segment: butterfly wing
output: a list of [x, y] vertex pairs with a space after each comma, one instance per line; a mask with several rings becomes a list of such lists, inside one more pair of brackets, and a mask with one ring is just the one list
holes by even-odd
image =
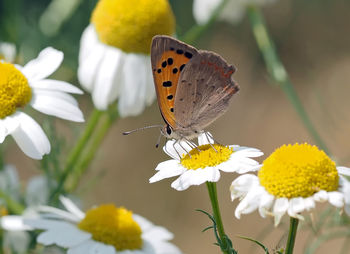
[[199, 53], [195, 48], [173, 38], [166, 36], [155, 36], [152, 41], [151, 52], [151, 59], [154, 82], [157, 95], [158, 103], [161, 113], [165, 122], [174, 128], [175, 126], [174, 106], [175, 96], [180, 75], [186, 64]]
[[238, 86], [233, 80], [231, 76], [235, 72], [235, 68], [227, 63], [221, 56], [212, 52], [199, 50], [201, 51], [189, 61], [180, 75], [174, 105], [174, 113], [176, 121], [176, 126], [175, 130], [184, 136], [190, 135], [190, 130], [196, 133], [202, 130], [223, 114], [228, 108], [230, 98], [239, 90]]

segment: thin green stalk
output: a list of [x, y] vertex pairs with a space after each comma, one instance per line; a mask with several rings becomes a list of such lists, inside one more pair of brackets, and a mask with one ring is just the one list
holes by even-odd
[[81, 177], [88, 168], [89, 165], [96, 153], [106, 134], [112, 125], [119, 117], [118, 110], [117, 112], [117, 108], [114, 104], [108, 111], [104, 112], [103, 117], [101, 120], [101, 124], [95, 129], [94, 134], [91, 138], [87, 146], [83, 155], [74, 167], [72, 171], [72, 176], [70, 180], [67, 185], [67, 191], [71, 192], [75, 190], [78, 184]]
[[0, 190], [0, 198], [4, 200], [5, 200], [7, 207], [9, 210], [10, 214], [14, 214], [19, 215], [24, 211], [25, 207], [20, 203], [14, 200], [6, 193]]
[[328, 154], [330, 153], [324, 142], [318, 133], [316, 129], [312, 123], [303, 106], [288, 76], [288, 74], [283, 64], [279, 58], [273, 42], [267, 30], [264, 19], [258, 7], [252, 6], [248, 8], [248, 14], [251, 24], [254, 36], [260, 51], [261, 51], [263, 57], [269, 73], [272, 78], [282, 89], [293, 106], [297, 113], [301, 119], [304, 125], [318, 146]]
[[287, 241], [286, 250], [285, 254], [292, 254], [293, 252], [295, 241], [297, 231], [299, 220], [291, 217], [290, 220], [290, 225], [288, 239]]
[[229, 254], [229, 252], [227, 251], [229, 247], [226, 240], [226, 235], [224, 229], [224, 227], [222, 221], [218, 202], [216, 184], [215, 182], [206, 182], [207, 187], [212, 207], [213, 211], [213, 215], [216, 223], [219, 236], [223, 246], [221, 246], [224, 254]]
[[222, 1], [212, 13], [209, 19], [205, 24], [201, 25], [195, 25], [188, 31], [182, 36], [181, 35], [180, 39], [186, 42], [187, 43], [192, 44], [206, 31], [214, 24], [217, 19], [219, 15], [227, 4], [228, 0], [222, 0]]
[[64, 184], [68, 176], [71, 172], [74, 166], [80, 158], [86, 145], [87, 144], [97, 125], [103, 114], [103, 112], [96, 109], [95, 108], [90, 117], [85, 129], [83, 133], [68, 157], [65, 167], [58, 182], [58, 184], [51, 194], [50, 199], [50, 201], [54, 201], [57, 197], [59, 193], [63, 190]]

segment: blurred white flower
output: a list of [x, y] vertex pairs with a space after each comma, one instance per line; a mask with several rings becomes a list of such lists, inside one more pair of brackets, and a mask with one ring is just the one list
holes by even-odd
[[139, 2], [136, 6], [128, 0], [100, 0], [97, 5], [92, 15], [91, 24], [84, 30], [81, 40], [79, 58], [78, 77], [81, 84], [87, 91], [91, 92], [93, 102], [96, 108], [100, 110], [106, 110], [110, 104], [114, 102], [118, 99], [118, 110], [121, 117], [132, 116], [138, 115], [149, 105], [154, 101], [155, 95], [149, 53], [151, 40], [154, 35], [161, 34], [172, 34], [174, 30], [174, 18], [169, 4], [167, 0], [148, 0]]
[[46, 213], [37, 218], [29, 219], [22, 217], [4, 216], [1, 221], [2, 227], [6, 230], [18, 230], [21, 224], [23, 230], [28, 230], [28, 225], [33, 229], [38, 229], [44, 231], [38, 235], [37, 241], [45, 246], [56, 245], [68, 249], [67, 254], [170, 254], [180, 254], [181, 252], [177, 247], [169, 242], [174, 236], [163, 227], [156, 226], [144, 218], [129, 211], [124, 208], [118, 208], [111, 204], [107, 205], [102, 205], [91, 209], [85, 214], [68, 199], [60, 196], [61, 201], [67, 210], [62, 210], [52, 207], [44, 206], [39, 209]]
[[[250, 5], [263, 5], [275, 2], [277, 0], [228, 0], [224, 8], [219, 15], [218, 19], [227, 22], [231, 24], [235, 24], [239, 22], [244, 17], [246, 9]], [[195, 19], [198, 24], [204, 24], [208, 22], [212, 14], [224, 0], [193, 0], [193, 14]]]
[[5, 42], [0, 42], [0, 60], [4, 60], [8, 62], [14, 62], [16, 55], [16, 48], [14, 44]]
[[83, 116], [74, 97], [67, 93], [81, 94], [82, 91], [69, 83], [62, 81], [47, 79], [60, 65], [63, 60], [63, 53], [50, 47], [41, 51], [37, 58], [27, 63], [24, 67], [6, 62], [2, 60], [0, 62], [0, 144], [5, 140], [6, 136], [11, 135], [24, 153], [28, 156], [35, 159], [41, 159], [43, 155], [50, 153], [50, 144], [47, 137], [38, 123], [33, 120], [30, 116], [22, 112], [21, 109], [29, 104], [35, 109], [45, 114], [50, 115], [77, 122], [84, 122]]
[[185, 190], [193, 185], [199, 185], [208, 182], [217, 182], [220, 178], [220, 171], [227, 172], [236, 172], [241, 174], [259, 168], [258, 162], [250, 158], [258, 157], [264, 154], [260, 150], [253, 148], [243, 147], [236, 145], [226, 146], [215, 144], [209, 133], [203, 133], [198, 138], [198, 142], [199, 146], [196, 148], [191, 147], [188, 143], [183, 141], [177, 142], [174, 140], [169, 140], [163, 148], [164, 152], [174, 159], [172, 159], [159, 163], [155, 170], [158, 172], [148, 180], [152, 183], [171, 177], [179, 176], [170, 186], [179, 191]]

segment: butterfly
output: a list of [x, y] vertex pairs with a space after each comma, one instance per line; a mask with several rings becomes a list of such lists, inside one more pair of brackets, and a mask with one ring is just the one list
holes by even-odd
[[162, 35], [158, 35], [153, 38], [151, 48], [151, 62], [155, 87], [159, 108], [162, 116], [165, 122], [165, 126], [161, 130], [162, 134], [169, 139], [184, 140], [191, 140], [204, 132], [204, 128], [208, 126], [227, 111], [231, 97], [239, 91], [239, 87], [231, 77], [236, 70], [234, 66], [230, 65], [220, 56], [213, 52], [203, 50], [199, 50], [185, 43], [171, 37]]

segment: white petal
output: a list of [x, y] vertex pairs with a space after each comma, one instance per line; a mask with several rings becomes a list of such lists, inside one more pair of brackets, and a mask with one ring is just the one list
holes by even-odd
[[194, 185], [199, 185], [204, 183], [210, 180], [211, 181], [217, 181], [220, 177], [220, 172], [214, 168], [209, 168], [201, 169], [202, 168], [195, 170], [188, 170], [185, 172], [177, 179], [171, 184], [171, 187], [179, 191], [181, 191], [185, 190], [191, 186]]
[[262, 196], [267, 194], [261, 186], [253, 186], [249, 191], [245, 197], [241, 200], [235, 211], [235, 214], [236, 218], [240, 219], [242, 213], [243, 214], [248, 214], [256, 210], [259, 206], [260, 200]]
[[144, 233], [147, 232], [147, 231], [152, 229], [153, 225], [154, 224], [145, 218], [137, 214], [133, 214], [133, 218], [139, 225]]
[[32, 118], [25, 114], [21, 112], [17, 112], [16, 115], [20, 126], [16, 129], [11, 134], [22, 151], [28, 156], [34, 159], [42, 159], [42, 156], [50, 152], [50, 143], [42, 129]]
[[36, 90], [31, 102], [32, 107], [41, 112], [48, 115], [52, 115], [64, 119], [77, 122], [83, 122], [84, 118], [82, 113], [78, 106], [76, 101], [71, 95], [64, 93], [56, 91], [52, 91]]
[[7, 250], [11, 250], [11, 253], [20, 253], [18, 254], [28, 253], [28, 249], [31, 241], [31, 238], [28, 232], [18, 231], [10, 231], [6, 232], [3, 232], [2, 247]]
[[309, 211], [315, 208], [315, 202], [313, 198], [314, 197], [309, 197], [304, 199], [305, 204], [305, 208], [308, 212]]
[[69, 248], [69, 251], [68, 249], [67, 254], [115, 254], [117, 253], [114, 247], [113, 246], [104, 244], [100, 242], [95, 241], [90, 239], [76, 246]]
[[338, 173], [343, 175], [350, 176], [350, 168], [346, 167], [339, 167], [341, 166], [337, 167]]
[[[146, 105], [146, 96], [147, 86], [146, 82], [147, 78], [144, 71], [145, 65], [145, 58], [150, 57], [142, 54], [134, 54], [130, 53], [126, 55], [125, 60], [123, 71], [123, 77], [118, 105], [118, 109], [121, 116], [122, 117], [139, 115], [144, 109]], [[151, 69], [148, 70], [151, 71]]]
[[0, 221], [1, 223], [1, 228], [10, 231], [21, 231], [32, 230], [33, 228], [28, 225], [25, 224], [22, 216], [10, 215], [6, 216], [1, 217]]
[[82, 219], [85, 217], [85, 213], [80, 210], [71, 200], [61, 195], [59, 198], [61, 202], [67, 210], [68, 211], [76, 216], [77, 218]]
[[240, 176], [233, 181], [230, 187], [231, 197], [232, 202], [234, 199], [243, 197], [247, 195], [251, 188], [252, 189], [254, 187], [259, 185], [259, 180], [257, 176], [250, 174], [247, 174]]
[[150, 241], [157, 239], [157, 241], [165, 241], [172, 240], [174, 236], [172, 236], [174, 235], [165, 228], [160, 226], [156, 226], [152, 225], [154, 226], [149, 230], [148, 231], [143, 233], [141, 237]]
[[15, 60], [16, 54], [16, 46], [14, 44], [10, 43], [3, 42], [1, 43], [0, 44], [0, 55], [3, 55], [6, 62], [13, 62]]
[[22, 70], [24, 74], [28, 79], [30, 81], [35, 80], [39, 80], [47, 77], [51, 75], [60, 65], [63, 60], [63, 52], [57, 50], [51, 47], [48, 47], [41, 51], [38, 57], [37, 58], [32, 60], [25, 65]]
[[63, 81], [48, 79], [43, 79], [45, 80], [40, 80], [31, 82], [30, 84], [32, 88], [39, 89], [50, 90], [64, 92], [76, 94], [83, 94], [83, 91], [78, 88], [75, 86], [67, 82]]
[[97, 71], [95, 83], [92, 94], [93, 101], [96, 108], [100, 110], [106, 110], [109, 104], [116, 100], [117, 96], [119, 93], [121, 80], [121, 76], [124, 60], [123, 52], [114, 48], [106, 46], [106, 51], [104, 56]]
[[341, 208], [344, 206], [344, 194], [337, 191], [332, 191], [334, 192], [329, 192], [328, 191], [329, 203], [336, 207]]
[[186, 155], [188, 152], [192, 150], [192, 148], [185, 142], [184, 141], [168, 140], [164, 147], [163, 146], [163, 151], [171, 157], [176, 160], [180, 161], [180, 159], [179, 155], [182, 156]]
[[273, 213], [275, 217], [275, 226], [277, 226], [280, 222], [280, 221], [283, 216], [287, 211], [289, 207], [289, 200], [286, 198], [278, 198], [275, 202], [273, 209]]
[[261, 196], [259, 204], [259, 208], [258, 210], [260, 215], [264, 218], [265, 218], [268, 213], [269, 215], [269, 211], [271, 208], [274, 200], [274, 196], [270, 194], [265, 191], [265, 194]]
[[221, 2], [221, 0], [194, 0], [193, 3], [193, 14], [195, 19], [198, 24], [202, 25], [206, 23], [209, 19], [215, 9], [218, 7]]
[[98, 73], [100, 66], [102, 60], [105, 55], [106, 48], [107, 46], [103, 44], [99, 43], [97, 43], [93, 45], [93, 49], [91, 49], [91, 53], [85, 57], [83, 61], [79, 64], [78, 69], [78, 79], [81, 85], [88, 91], [93, 91], [95, 83], [97, 73]]
[[98, 43], [98, 40], [96, 32], [94, 26], [91, 24], [87, 26], [83, 32], [82, 37], [81, 35], [79, 54], [79, 65], [92, 53], [95, 45], [96, 44]]
[[328, 193], [326, 191], [322, 190], [314, 194], [314, 200], [318, 202], [323, 202], [328, 201]]
[[44, 245], [50, 245], [55, 244], [61, 247], [67, 248], [75, 246], [91, 238], [91, 234], [78, 229], [76, 225], [67, 222], [61, 221], [46, 220], [42, 219], [36, 220], [25, 220], [25, 223], [35, 228], [40, 229], [46, 230], [38, 236], [37, 241]]
[[167, 160], [169, 161], [160, 162], [156, 168], [157, 172], [158, 171], [154, 176], [149, 179], [149, 182], [152, 183], [168, 178], [180, 175], [181, 174], [187, 170], [181, 166], [178, 161], [174, 160]]
[[73, 223], [77, 223], [82, 219], [76, 215], [76, 214], [68, 212], [64, 210], [59, 209], [54, 207], [48, 206], [39, 206], [38, 209], [41, 212], [46, 213], [48, 213], [44, 216], [50, 218], [56, 218], [63, 219], [67, 221], [69, 221]]
[[289, 200], [289, 205], [288, 212], [289, 216], [296, 218], [300, 218], [298, 214], [304, 211], [305, 209], [305, 205], [304, 198], [300, 197], [296, 197], [298, 198], [293, 198]]
[[168, 254], [179, 254], [183, 253], [181, 251], [178, 247], [171, 243], [162, 241], [152, 241], [152, 243], [151, 243], [153, 248], [151, 249], [154, 251], [146, 251], [142, 253], [150, 253]]
[[198, 137], [198, 144], [199, 146], [209, 144], [214, 144], [215, 142], [213, 138], [212, 139], [212, 134], [209, 132], [205, 133], [201, 133]]

